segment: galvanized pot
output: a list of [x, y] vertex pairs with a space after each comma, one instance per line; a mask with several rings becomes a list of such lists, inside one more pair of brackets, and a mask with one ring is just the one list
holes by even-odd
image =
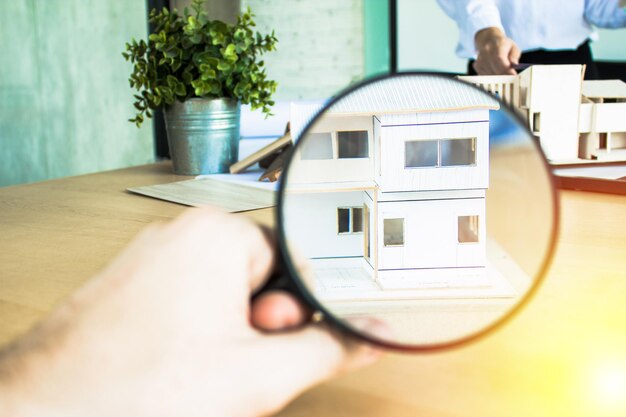
[[169, 148], [173, 163], [174, 173], [184, 175], [195, 175], [228, 172], [230, 165], [237, 161], [238, 156], [240, 125], [240, 105], [236, 100], [227, 98], [211, 99], [192, 98], [182, 102], [176, 101], [164, 110]]

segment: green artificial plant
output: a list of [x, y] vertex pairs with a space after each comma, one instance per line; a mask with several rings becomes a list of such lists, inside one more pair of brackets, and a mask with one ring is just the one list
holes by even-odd
[[137, 110], [135, 118], [128, 120], [140, 127], [145, 117], [152, 117], [151, 110], [173, 104], [175, 100], [184, 101], [190, 98], [233, 98], [244, 104], [250, 104], [252, 109], [261, 109], [266, 116], [271, 114], [271, 107], [275, 102], [270, 98], [276, 89], [277, 83], [267, 78], [261, 55], [274, 49], [277, 42], [274, 32], [264, 35], [252, 29], [255, 25], [250, 9], [240, 15], [234, 25], [217, 20], [209, 20], [203, 8], [204, 0], [192, 0], [192, 14], [186, 8], [181, 16], [176, 9], [170, 11], [165, 8], [159, 12], [155, 9], [151, 10], [148, 21], [156, 28], [149, 36], [147, 44], [144, 40], [127, 43], [123, 57], [134, 64], [129, 80], [130, 86], [138, 91], [134, 105]]

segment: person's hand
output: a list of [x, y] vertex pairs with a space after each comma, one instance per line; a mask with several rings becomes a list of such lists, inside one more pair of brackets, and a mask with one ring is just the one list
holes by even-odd
[[243, 218], [208, 209], [192, 209], [171, 223], [148, 226], [110, 266], [77, 292], [46, 321], [0, 354], [0, 415], [93, 416], [257, 416], [275, 412], [304, 390], [335, 375], [373, 362], [379, 355], [375, 349], [344, 339], [321, 324], [304, 323], [308, 313], [289, 295], [278, 293], [262, 295], [250, 306], [250, 295], [265, 282], [273, 266], [273, 245], [267, 234]]
[[516, 75], [513, 65], [518, 65], [521, 52], [515, 43], [509, 38], [498, 28], [490, 27], [477, 32], [475, 36], [475, 43], [477, 51], [477, 58], [473, 65], [474, 68], [479, 75]]

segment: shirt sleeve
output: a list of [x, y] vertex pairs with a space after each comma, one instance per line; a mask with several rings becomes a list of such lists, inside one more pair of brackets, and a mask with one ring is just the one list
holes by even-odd
[[443, 11], [456, 22], [460, 32], [460, 45], [467, 51], [475, 51], [474, 40], [475, 34], [481, 30], [490, 27], [496, 27], [504, 31], [499, 11], [497, 6], [493, 0], [436, 0]]
[[603, 28], [621, 28], [626, 27], [626, 10], [620, 4], [620, 0], [585, 0], [585, 4], [584, 17], [587, 22], [595, 26]]

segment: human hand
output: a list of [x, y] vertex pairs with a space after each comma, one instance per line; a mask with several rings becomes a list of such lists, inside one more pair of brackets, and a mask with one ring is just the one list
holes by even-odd
[[475, 43], [477, 51], [477, 58], [473, 65], [474, 68], [479, 75], [515, 75], [516, 73], [513, 66], [519, 64], [519, 60], [521, 52], [515, 43], [509, 38], [498, 28], [494, 27], [490, 27], [477, 32], [475, 36]]
[[208, 209], [192, 209], [170, 223], [150, 226], [140, 233], [112, 264], [78, 291], [46, 321], [0, 354], [0, 415], [93, 416], [130, 415], [139, 416], [256, 416], [276, 412], [297, 395], [313, 385], [347, 371], [373, 362], [380, 355], [373, 348], [348, 340], [319, 324], [304, 323], [306, 312], [292, 297], [282, 293], [264, 294], [250, 304], [250, 295], [262, 285], [272, 270], [274, 259], [273, 243], [263, 231], [243, 218]]

